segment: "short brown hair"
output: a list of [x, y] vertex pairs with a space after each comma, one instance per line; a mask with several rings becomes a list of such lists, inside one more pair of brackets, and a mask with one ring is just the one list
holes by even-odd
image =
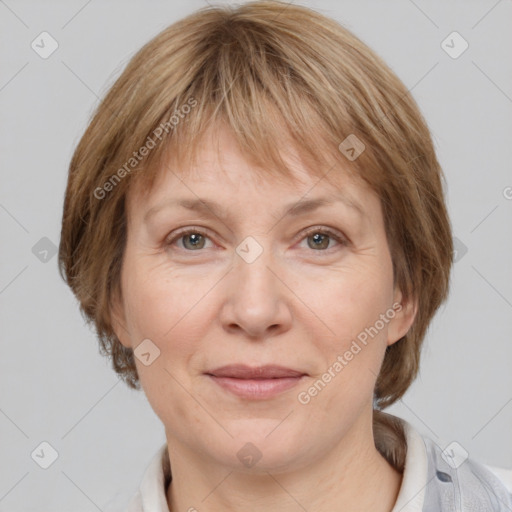
[[[337, 22], [310, 9], [277, 1], [256, 1], [239, 6], [205, 7], [168, 27], [145, 45], [131, 60], [98, 107], [71, 159], [64, 205], [59, 256], [59, 271], [78, 299], [82, 313], [96, 328], [102, 353], [111, 357], [114, 370], [133, 388], [140, 389], [133, 351], [124, 347], [114, 333], [111, 319], [113, 294], [120, 294], [120, 276], [127, 230], [125, 204], [126, 192], [137, 183], [147, 191], [169, 155], [181, 162], [192, 158], [203, 134], [216, 121], [228, 124], [245, 154], [267, 174], [286, 176], [289, 172], [279, 153], [285, 139], [311, 164], [311, 172], [323, 177], [343, 166], [370, 185], [380, 197], [395, 279], [405, 300], [414, 299], [419, 305], [415, 321], [406, 335], [388, 347], [375, 389], [376, 404], [384, 408], [402, 396], [417, 375], [422, 342], [433, 315], [447, 296], [453, 249], [450, 224], [445, 204], [441, 170], [427, 126], [416, 104], [401, 81], [372, 50]], [[337, 148], [348, 136], [356, 136], [366, 148], [353, 162]]]

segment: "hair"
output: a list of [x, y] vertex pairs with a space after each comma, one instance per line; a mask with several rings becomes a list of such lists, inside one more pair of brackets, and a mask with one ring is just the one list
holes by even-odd
[[[72, 290], [87, 321], [95, 326], [102, 354], [111, 357], [114, 371], [132, 388], [141, 389], [132, 350], [122, 346], [112, 327], [112, 297], [121, 297], [120, 278], [127, 231], [125, 200], [129, 190], [150, 191], [153, 181], [172, 156], [183, 170], [193, 158], [207, 129], [222, 122], [229, 127], [247, 158], [256, 164], [254, 172], [287, 179], [291, 174], [281, 155], [284, 148], [293, 146], [310, 166], [311, 174], [323, 178], [344, 168], [371, 187], [379, 196], [393, 265], [394, 283], [401, 289], [403, 301], [416, 300], [417, 313], [411, 328], [399, 341], [387, 347], [374, 392], [374, 408], [388, 407], [402, 396], [418, 374], [422, 342], [431, 319], [448, 294], [453, 249], [450, 223], [445, 204], [442, 171], [438, 162], [429, 130], [410, 92], [384, 62], [358, 38], [334, 20], [308, 8], [275, 1], [258, 1], [235, 6], [219, 6], [203, 8], [164, 29], [135, 54], [98, 106], [71, 159], [64, 204], [59, 255], [59, 273]], [[353, 160], [338, 148], [350, 135], [364, 145], [364, 151]]]

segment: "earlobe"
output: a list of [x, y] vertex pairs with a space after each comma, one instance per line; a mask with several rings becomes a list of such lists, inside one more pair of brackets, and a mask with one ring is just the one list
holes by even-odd
[[408, 300], [404, 300], [400, 291], [399, 290], [395, 296], [395, 301], [393, 307], [395, 311], [395, 315], [389, 323], [388, 328], [388, 339], [387, 344], [392, 345], [406, 335], [415, 320], [418, 308], [417, 299], [411, 296]]

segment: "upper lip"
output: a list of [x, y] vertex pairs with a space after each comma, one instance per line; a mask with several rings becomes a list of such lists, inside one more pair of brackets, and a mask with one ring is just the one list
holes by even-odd
[[243, 379], [267, 379], [274, 378], [299, 377], [306, 374], [304, 372], [277, 365], [269, 365], [253, 367], [242, 364], [232, 364], [217, 368], [213, 370], [206, 372], [208, 375], [212, 375], [216, 377], [227, 377]]

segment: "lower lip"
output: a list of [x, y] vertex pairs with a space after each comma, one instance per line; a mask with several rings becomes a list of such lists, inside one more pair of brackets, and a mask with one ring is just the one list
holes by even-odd
[[224, 377], [218, 377], [210, 375], [210, 378], [214, 380], [218, 385], [234, 394], [243, 398], [256, 399], [267, 399], [292, 388], [298, 384], [302, 380], [303, 376], [299, 377], [276, 378], [266, 379], [244, 379]]

